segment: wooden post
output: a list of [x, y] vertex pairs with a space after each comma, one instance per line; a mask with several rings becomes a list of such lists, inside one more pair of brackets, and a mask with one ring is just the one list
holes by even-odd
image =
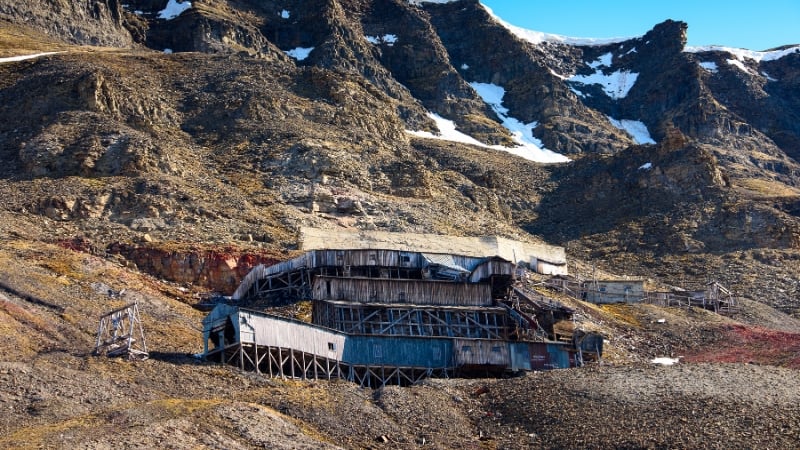
[[285, 377], [283, 369], [283, 365], [282, 348], [278, 346], [278, 367], [279, 373], [282, 379], [285, 379]]
[[273, 373], [272, 362], [274, 358], [272, 354], [272, 348], [268, 346], [267, 348], [268, 362], [268, 366], [270, 378], [274, 377]]

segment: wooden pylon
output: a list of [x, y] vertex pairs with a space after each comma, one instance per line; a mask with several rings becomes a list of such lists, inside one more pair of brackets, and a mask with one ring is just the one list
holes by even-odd
[[96, 343], [93, 355], [105, 355], [110, 357], [123, 356], [130, 360], [146, 360], [149, 356], [137, 303], [135, 302], [110, 312], [100, 318]]

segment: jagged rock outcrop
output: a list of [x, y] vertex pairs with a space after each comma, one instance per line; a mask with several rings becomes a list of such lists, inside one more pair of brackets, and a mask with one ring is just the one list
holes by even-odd
[[533, 45], [517, 37], [494, 20], [477, 0], [466, 1], [425, 6], [454, 64], [463, 78], [470, 82], [491, 83], [505, 87], [504, 105], [509, 108], [509, 115], [525, 123], [538, 122], [534, 133], [548, 147], [568, 154], [613, 152], [631, 144], [630, 140], [600, 115], [588, 108], [572, 93], [560, 74], [569, 73], [580, 58], [581, 49], [559, 44]]

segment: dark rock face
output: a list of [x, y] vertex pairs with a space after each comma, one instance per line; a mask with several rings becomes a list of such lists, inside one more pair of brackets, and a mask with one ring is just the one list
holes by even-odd
[[800, 155], [800, 125], [798, 121], [800, 114], [800, 103], [798, 71], [800, 67], [800, 50], [778, 59], [758, 62], [746, 59], [738, 66], [729, 62], [731, 55], [720, 52], [709, 51], [695, 54], [698, 60], [714, 62], [718, 68], [716, 73], [708, 72], [703, 74], [711, 94], [740, 120], [739, 133], [763, 133], [788, 155], [797, 160]]
[[520, 40], [493, 20], [477, 0], [426, 6], [436, 30], [446, 47], [451, 61], [462, 77], [470, 82], [490, 83], [502, 86], [506, 89], [504, 104], [510, 111], [510, 115], [526, 123], [537, 121], [536, 135], [549, 148], [557, 148], [563, 153], [610, 152], [623, 148], [631, 142], [594, 112], [585, 107], [556, 74], [556, 70], [568, 70], [580, 56], [580, 49], [559, 45], [547, 45], [541, 48]]

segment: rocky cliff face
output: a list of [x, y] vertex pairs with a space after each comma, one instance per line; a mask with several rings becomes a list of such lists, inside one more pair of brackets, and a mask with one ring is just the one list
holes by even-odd
[[[662, 273], [653, 260], [685, 257], [751, 262], [755, 251], [779, 252], [770, 261], [790, 260], [800, 248], [800, 85], [800, 52], [795, 46], [761, 54], [720, 48], [685, 50], [687, 24], [667, 20], [639, 38], [597, 45], [576, 41], [528, 39], [499, 22], [475, 0], [432, 3], [399, 0], [219, 1], [197, 0], [183, 5], [176, 17], [166, 17], [168, 0], [105, 0], [73, 2], [0, 0], [0, 20], [14, 21], [13, 32], [0, 32], [3, 55], [59, 50], [64, 53], [0, 65], [0, 155], [3, 210], [29, 218], [43, 217], [53, 240], [87, 236], [101, 249], [112, 243], [183, 242], [215, 246], [231, 242], [255, 248], [292, 248], [293, 231], [303, 225], [467, 234], [499, 234], [524, 239], [542, 237], [596, 259], [619, 260], [627, 272]], [[574, 162], [557, 166], [537, 164], [498, 150], [411, 136], [406, 130], [438, 132], [429, 112], [453, 121], [459, 130], [486, 144], [511, 145], [512, 133], [503, 125], [512, 117], [547, 148], [569, 156]], [[476, 83], [503, 91], [500, 105], [483, 100]], [[791, 292], [791, 269], [776, 288]]]
[[133, 37], [137, 34], [134, 30], [138, 21], [134, 15], [127, 13], [121, 2], [117, 0], [81, 0], [77, 1], [61, 0], [33, 0], [24, 2], [14, 1], [0, 1], [0, 18], [7, 21], [25, 24], [42, 31], [46, 34], [73, 44], [121, 47], [129, 47], [134, 41]]

